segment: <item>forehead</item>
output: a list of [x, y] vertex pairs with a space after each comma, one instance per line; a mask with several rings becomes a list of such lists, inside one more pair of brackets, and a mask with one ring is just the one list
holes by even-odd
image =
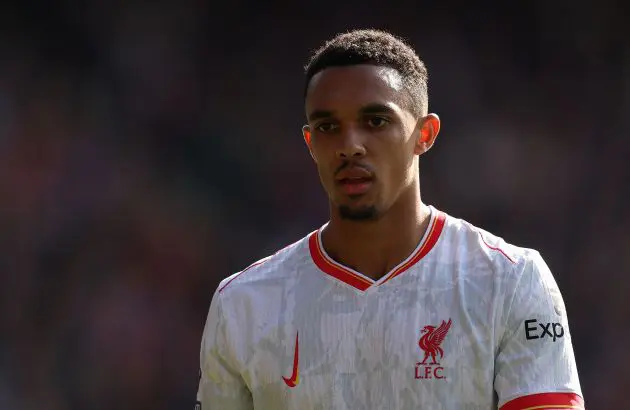
[[369, 65], [354, 65], [356, 66], [332, 67], [323, 70], [315, 75], [310, 81], [306, 95], [306, 115], [315, 110], [325, 110], [347, 112], [358, 112], [364, 105], [373, 104], [394, 105], [402, 109], [404, 94], [403, 80], [399, 72], [391, 68]]

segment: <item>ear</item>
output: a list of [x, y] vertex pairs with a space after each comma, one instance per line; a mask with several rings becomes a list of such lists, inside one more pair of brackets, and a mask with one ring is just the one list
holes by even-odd
[[311, 133], [309, 125], [304, 125], [302, 128], [302, 132], [304, 140], [306, 144], [310, 154], [314, 161], [317, 162], [313, 153], [312, 148]]
[[414, 148], [414, 152], [416, 155], [420, 155], [428, 151], [433, 145], [440, 130], [440, 120], [437, 114], [431, 113], [419, 120], [419, 135]]

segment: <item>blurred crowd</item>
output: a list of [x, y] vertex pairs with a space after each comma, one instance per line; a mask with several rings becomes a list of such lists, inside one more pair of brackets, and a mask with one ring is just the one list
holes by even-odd
[[0, 410], [153, 409], [192, 408], [196, 391], [200, 338], [211, 296], [220, 280], [320, 226], [327, 218], [327, 202], [299, 133], [303, 118], [303, 65], [312, 49], [338, 31], [356, 27], [388, 28], [410, 40], [430, 68], [430, 108], [441, 116], [444, 125], [435, 147], [420, 161], [424, 201], [501, 236], [514, 244], [539, 249], [552, 269], [565, 297], [584, 394], [590, 409], [621, 409], [628, 405], [622, 388], [630, 386], [630, 303], [630, 220], [627, 203], [630, 198], [630, 48], [624, 36], [623, 16], [609, 0], [594, 9], [535, 2], [520, 12], [483, 2], [470, 10], [449, 11], [434, 6], [371, 9], [356, 1], [308, 9], [276, 3], [229, 2], [221, 7], [195, 0], [141, 3], [91, 0], [80, 5], [65, 0], [45, 5], [30, 1], [4, 3], [0, 8]]

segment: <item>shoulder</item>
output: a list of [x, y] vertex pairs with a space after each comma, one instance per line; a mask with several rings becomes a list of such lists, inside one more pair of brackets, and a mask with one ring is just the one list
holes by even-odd
[[439, 257], [456, 266], [458, 274], [465, 277], [464, 283], [474, 284], [475, 287], [482, 287], [491, 294], [500, 310], [517, 316], [529, 309], [538, 310], [549, 313], [565, 311], [561, 293], [554, 276], [538, 250], [513, 244], [498, 236], [461, 219], [447, 216], [443, 235], [442, 253]]
[[443, 234], [444, 248], [460, 265], [469, 267], [471, 271], [486, 268], [491, 270], [502, 279], [517, 279], [526, 268], [533, 266], [538, 267], [542, 265], [547, 268], [538, 250], [512, 244], [500, 236], [490, 232], [465, 220], [447, 215]]
[[221, 281], [217, 289], [218, 294], [226, 294], [241, 290], [249, 289], [276, 280], [280, 281], [303, 267], [310, 259], [308, 241], [310, 234], [282, 248], [272, 254], [253, 263], [241, 270], [227, 277]]

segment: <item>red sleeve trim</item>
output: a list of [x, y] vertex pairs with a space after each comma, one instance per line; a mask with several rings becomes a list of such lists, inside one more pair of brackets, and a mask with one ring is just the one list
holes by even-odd
[[501, 407], [500, 410], [539, 410], [572, 409], [585, 409], [583, 399], [578, 394], [572, 393], [540, 393], [519, 397], [508, 402]]

